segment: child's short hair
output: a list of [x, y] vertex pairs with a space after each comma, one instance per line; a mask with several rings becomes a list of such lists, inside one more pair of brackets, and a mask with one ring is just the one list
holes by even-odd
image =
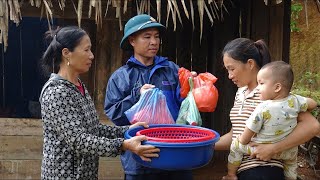
[[272, 78], [275, 81], [281, 83], [282, 87], [283, 86], [289, 93], [291, 89], [293, 84], [294, 79], [294, 75], [291, 66], [287, 63], [283, 61], [273, 61], [263, 66], [260, 70], [265, 69], [271, 70]]

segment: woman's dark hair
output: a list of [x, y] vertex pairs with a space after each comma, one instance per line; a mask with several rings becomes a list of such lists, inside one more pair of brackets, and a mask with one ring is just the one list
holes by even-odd
[[72, 52], [79, 43], [83, 36], [87, 34], [84, 30], [76, 26], [66, 26], [68, 27], [59, 28], [50, 31], [50, 30], [46, 32], [45, 36], [46, 42], [50, 43], [48, 47], [44, 53], [42, 57], [42, 62], [41, 60], [43, 70], [46, 75], [50, 74], [51, 72], [56, 73], [59, 71], [61, 62], [62, 61], [61, 56], [62, 58], [62, 49], [65, 48]]
[[259, 40], [255, 42], [249, 39], [245, 38], [238, 38], [229, 42], [224, 48], [222, 52], [222, 56], [223, 56], [227, 53], [230, 57], [234, 59], [242, 62], [245, 63], [249, 60], [247, 59], [254, 59], [257, 64], [260, 68], [264, 65], [270, 62], [271, 62], [270, 53], [266, 44], [263, 40]]

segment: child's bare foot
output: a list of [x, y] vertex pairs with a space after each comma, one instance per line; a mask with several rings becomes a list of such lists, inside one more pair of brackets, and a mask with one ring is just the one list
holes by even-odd
[[227, 175], [222, 177], [222, 180], [237, 180], [238, 179], [236, 175], [228, 175], [230, 174]]

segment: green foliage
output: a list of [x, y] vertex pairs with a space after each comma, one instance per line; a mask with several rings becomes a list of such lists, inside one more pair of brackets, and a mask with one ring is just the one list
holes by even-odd
[[[318, 102], [319, 105], [320, 103], [320, 91], [315, 91], [313, 92], [309, 90], [293, 89], [292, 93], [293, 92], [295, 94], [301, 95], [302, 96], [311, 98]], [[311, 112], [315, 117], [318, 117], [320, 113], [320, 109], [318, 108], [317, 108]]]
[[310, 91], [310, 93], [315, 92], [317, 90], [319, 90], [320, 84], [320, 73], [316, 72], [307, 71], [298, 79], [296, 78], [294, 86], [294, 88], [298, 88], [298, 89]]
[[297, 24], [298, 26], [297, 20], [299, 19], [299, 15], [303, 8], [304, 7], [300, 4], [302, 3], [293, 3], [291, 6], [291, 19], [290, 26], [291, 32], [300, 32], [300, 28], [298, 28]]
[[[312, 98], [313, 99], [319, 104], [320, 104], [320, 73], [316, 73], [308, 71], [306, 71], [298, 80], [297, 77], [293, 87], [292, 92], [299, 95]], [[316, 117], [318, 117], [320, 112], [320, 109], [318, 108], [311, 112]]]

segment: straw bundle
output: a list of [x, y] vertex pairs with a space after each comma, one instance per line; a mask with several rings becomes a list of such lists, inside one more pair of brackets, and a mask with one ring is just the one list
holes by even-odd
[[[97, 26], [101, 27], [103, 17], [105, 17], [110, 6], [116, 9], [115, 17], [119, 19], [119, 26], [121, 31], [123, 27], [121, 15], [127, 12], [128, 1], [133, 1], [135, 2], [138, 14], [145, 13], [150, 14], [153, 4], [156, 3], [157, 20], [160, 21], [162, 10], [166, 10], [166, 24], [168, 25], [170, 17], [174, 26], [174, 30], [176, 29], [177, 21], [182, 24], [182, 15], [185, 15], [190, 21], [190, 17], [194, 28], [196, 7], [199, 13], [200, 29], [201, 32], [200, 39], [202, 38], [203, 22], [203, 18], [206, 14], [212, 25], [216, 19], [222, 19], [222, 11], [227, 11], [223, 3], [224, 0], [151, 0], [68, 0], [73, 6], [77, 15], [78, 25], [81, 26], [82, 12], [84, 4], [89, 4], [89, 10], [88, 15], [90, 19], [94, 7], [95, 11], [94, 16]], [[54, 7], [52, 2], [59, 2], [54, 4], [58, 4], [59, 7], [63, 12], [66, 5], [67, 0], [15, 0], [0, 0], [0, 43], [4, 44], [5, 50], [8, 45], [8, 22], [11, 20], [18, 25], [21, 19], [21, 12], [20, 7], [22, 3], [29, 3], [30, 5], [41, 9], [41, 17], [44, 12], [48, 20], [49, 27], [50, 29], [54, 15], [53, 11]], [[90, 3], [83, 3], [88, 2]]]

